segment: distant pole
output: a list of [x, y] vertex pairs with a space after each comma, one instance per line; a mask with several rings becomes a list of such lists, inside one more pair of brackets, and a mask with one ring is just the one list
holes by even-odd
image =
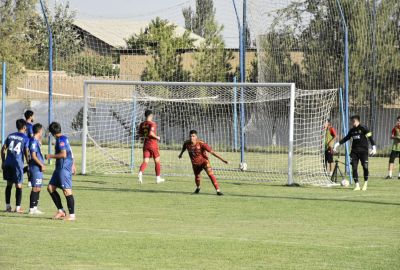
[[[346, 128], [346, 133], [349, 129], [349, 59], [348, 36], [348, 27], [347, 25], [345, 16], [341, 5], [340, 0], [336, 0], [339, 10], [344, 30], [344, 61], [345, 71], [344, 78], [345, 76], [344, 103], [344, 107], [345, 117], [346, 119], [344, 124]], [[345, 142], [346, 154], [346, 172], [350, 173], [350, 165], [349, 146], [349, 142]]]
[[5, 125], [6, 107], [6, 64], [4, 61], [2, 64], [2, 106], [1, 125], [1, 142], [3, 146], [5, 139]]
[[247, 37], [247, 18], [246, 20], [247, 12], [247, 0], [243, 0], [243, 8], [242, 30], [242, 56], [240, 61], [241, 65], [241, 82], [245, 82], [246, 80], [246, 57]]
[[[245, 72], [243, 58], [244, 60], [244, 45], [243, 30], [243, 26], [244, 24], [240, 22], [235, 0], [232, 0], [233, 6], [235, 11], [237, 22], [239, 34], [239, 39], [240, 69], [240, 82], [244, 82], [245, 77], [244, 72]], [[240, 116], [241, 136], [241, 140], [240, 163], [244, 163], [245, 157], [244, 158], [245, 142], [245, 134], [244, 130], [245, 122], [245, 115], [244, 94], [244, 89], [241, 85], [240, 90], [240, 100], [241, 98], [240, 108], [241, 118]]]
[[[343, 98], [343, 91], [341, 86], [339, 89], [339, 103], [342, 121], [342, 133], [346, 135], [348, 131], [346, 125], [346, 120], [348, 121], [346, 118], [345, 114]], [[352, 175], [350, 171], [351, 170], [349, 170], [345, 172], [347, 172], [350, 180], [350, 183], [352, 183]], [[346, 151], [348, 151], [347, 145], [345, 145], [346, 147]], [[347, 163], [347, 160], [346, 161]]]
[[135, 149], [135, 145], [136, 127], [136, 120], [137, 116], [136, 111], [137, 104], [136, 97], [136, 93], [134, 93], [133, 98], [132, 107], [131, 126], [132, 131], [131, 148], [131, 156], [130, 167], [132, 175], [134, 173], [135, 161], [135, 152], [134, 154]]
[[373, 0], [372, 3], [373, 4], [372, 11], [372, 70], [372, 79], [370, 95], [370, 128], [373, 132], [375, 126], [376, 118], [376, 73], [377, 69], [376, 60], [377, 55], [376, 54], [376, 0]]
[[[233, 103], [234, 107], [233, 109], [233, 113], [234, 131], [233, 129], [234, 135], [234, 143], [233, 147], [234, 151], [237, 151], [238, 149], [238, 122], [237, 103], [237, 86], [234, 86], [233, 92], [234, 91], [233, 99]], [[235, 76], [233, 80], [234, 83], [237, 83], [237, 77]]]
[[[49, 93], [48, 100], [48, 124], [49, 126], [52, 121], [53, 101], [53, 37], [52, 30], [47, 17], [43, 2], [44, 1], [40, 0], [41, 9], [45, 20], [49, 37], [49, 49], [48, 70], [48, 89]], [[48, 153], [51, 154], [51, 144], [52, 138], [51, 140], [51, 136], [49, 133], [48, 140]]]

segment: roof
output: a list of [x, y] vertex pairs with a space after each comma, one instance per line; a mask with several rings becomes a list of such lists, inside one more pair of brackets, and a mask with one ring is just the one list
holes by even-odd
[[[126, 48], [126, 39], [130, 38], [134, 34], [139, 34], [142, 30], [143, 32], [150, 22], [142, 21], [137, 21], [126, 19], [102, 19], [98, 20], [90, 19], [86, 20], [82, 19], [77, 19], [74, 21], [74, 25], [83, 30], [89, 33], [95, 37], [116, 48]], [[193, 33], [190, 33], [190, 37], [195, 40], [194, 44], [197, 48], [203, 40], [203, 38]], [[186, 29], [178, 25], [176, 26], [175, 32], [176, 36], [181, 36], [185, 33]]]

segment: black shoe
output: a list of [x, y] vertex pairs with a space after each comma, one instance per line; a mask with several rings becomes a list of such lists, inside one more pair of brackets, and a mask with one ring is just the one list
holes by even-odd
[[398, 176], [398, 180], [400, 180], [400, 176]]
[[191, 194], [199, 194], [200, 192], [200, 188], [196, 188], [196, 190]]
[[[394, 178], [390, 176], [386, 176], [385, 179], [392, 179]], [[400, 180], [400, 177], [399, 178]]]
[[219, 196], [223, 196], [224, 195], [221, 191], [217, 191], [217, 195]]

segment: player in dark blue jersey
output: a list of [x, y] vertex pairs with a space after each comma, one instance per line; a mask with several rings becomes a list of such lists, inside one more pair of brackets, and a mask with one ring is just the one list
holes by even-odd
[[27, 134], [28, 138], [32, 138], [34, 134], [33, 133], [33, 128], [34, 116], [34, 112], [30, 110], [26, 110], [24, 114], [24, 115], [26, 122], [26, 136]]
[[2, 148], [1, 154], [3, 175], [4, 180], [7, 181], [6, 192], [5, 190], [6, 211], [11, 212], [11, 194], [13, 183], [16, 188], [15, 196], [16, 200], [16, 207], [15, 212], [24, 213], [21, 207], [22, 193], [23, 174], [24, 168], [24, 155], [27, 162], [28, 160], [29, 152], [28, 154], [29, 140], [25, 134], [26, 130], [26, 121], [22, 119], [18, 119], [16, 122], [16, 127], [18, 131], [9, 135], [6, 140]]
[[[33, 128], [34, 116], [34, 112], [31, 110], [26, 110], [24, 114], [25, 119], [26, 123], [26, 135], [27, 135], [29, 139], [33, 137]], [[26, 167], [24, 172], [27, 172], [28, 176], [28, 187], [32, 188], [30, 173], [28, 167]]]
[[[72, 176], [76, 173], [73, 155], [67, 136], [63, 135], [61, 132], [61, 128], [60, 124], [56, 122], [52, 122], [49, 127], [49, 132], [56, 138], [55, 147], [55, 154], [44, 155], [46, 159], [56, 159], [56, 166], [48, 186], [48, 190], [58, 210], [57, 214], [56, 214], [53, 219], [75, 220], [74, 205], [74, 198], [72, 192]], [[57, 191], [56, 188], [61, 188], [66, 198], [69, 213], [69, 217], [67, 217], [63, 208], [60, 196]]]
[[41, 124], [37, 123], [38, 124], [33, 125], [33, 136], [29, 142], [30, 159], [29, 166], [29, 175], [32, 186], [30, 197], [30, 207], [29, 214], [36, 215], [43, 214], [37, 207], [38, 205], [39, 197], [42, 185], [43, 177], [43, 173], [45, 170], [44, 159], [41, 150], [41, 143], [43, 132], [43, 128]]

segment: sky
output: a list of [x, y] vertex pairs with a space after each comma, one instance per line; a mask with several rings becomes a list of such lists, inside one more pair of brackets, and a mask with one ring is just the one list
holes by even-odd
[[[148, 21], [158, 16], [164, 19], [166, 19], [179, 25], [184, 26], [184, 21], [181, 10], [184, 7], [190, 6], [195, 7], [195, 0], [69, 0], [71, 9], [77, 11], [77, 18], [86, 19], [116, 18], [127, 19], [132, 19], [140, 21]], [[236, 18], [233, 7], [232, 0], [214, 0], [214, 4], [216, 9], [216, 18], [219, 23], [224, 25], [223, 35], [227, 47], [234, 48], [238, 48], [238, 27]], [[60, 3], [66, 3], [66, 0], [50, 0], [50, 6], [53, 6], [55, 2]], [[238, 7], [238, 11], [241, 15], [241, 10], [242, 0], [236, 0]]]

